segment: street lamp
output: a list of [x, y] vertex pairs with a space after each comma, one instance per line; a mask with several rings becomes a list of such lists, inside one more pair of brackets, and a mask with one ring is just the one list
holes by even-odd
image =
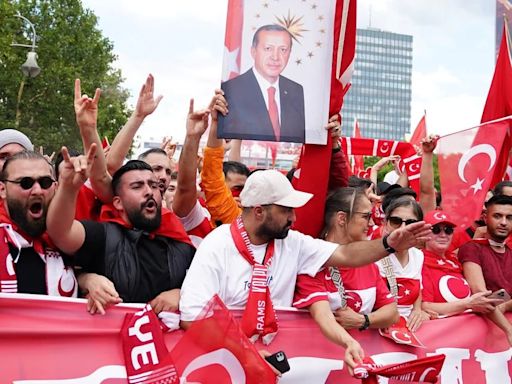
[[41, 71], [41, 70], [36, 61], [37, 57], [37, 53], [35, 52], [36, 44], [36, 39], [37, 37], [33, 23], [23, 16], [17, 13], [16, 17], [20, 18], [25, 21], [29, 24], [32, 30], [32, 45], [12, 43], [11, 46], [14, 46], [31, 48], [31, 50], [27, 55], [27, 59], [24, 64], [22, 64], [20, 68], [22, 72], [25, 76], [35, 78]]

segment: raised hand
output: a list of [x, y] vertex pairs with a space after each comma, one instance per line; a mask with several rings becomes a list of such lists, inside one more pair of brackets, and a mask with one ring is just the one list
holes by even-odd
[[397, 251], [406, 250], [410, 248], [419, 246], [423, 242], [430, 240], [431, 230], [431, 225], [427, 224], [423, 221], [421, 221], [416, 223], [410, 224], [395, 230], [388, 236], [387, 241], [389, 245]]
[[210, 109], [205, 109], [197, 111], [194, 111], [194, 99], [190, 99], [189, 109], [187, 117], [186, 132], [187, 136], [202, 136], [206, 130], [208, 126], [208, 118], [210, 113]]
[[160, 146], [160, 148], [166, 152], [167, 156], [169, 159], [173, 159], [174, 154], [176, 150], [177, 146], [178, 143], [172, 141], [172, 136], [170, 137], [164, 137]]
[[62, 168], [60, 173], [59, 180], [59, 184], [76, 189], [80, 188], [89, 176], [90, 170], [95, 157], [97, 146], [93, 142], [86, 156], [82, 155], [71, 158], [66, 147], [62, 147], [61, 152], [63, 156]]
[[101, 91], [98, 87], [96, 90], [93, 100], [85, 94], [83, 96], [81, 93], [81, 84], [80, 79], [75, 79], [74, 98], [74, 107], [76, 116], [76, 120], [78, 125], [81, 130], [83, 129], [92, 128], [96, 129], [97, 123], [98, 107]]
[[438, 141], [440, 137], [439, 135], [432, 135], [432, 134], [422, 139], [420, 143], [421, 145], [421, 149], [422, 153], [432, 153], [435, 149]]
[[150, 74], [149, 74], [139, 93], [139, 95], [136, 106], [135, 113], [138, 117], [144, 118], [154, 112], [158, 106], [163, 97], [162, 94], [155, 98], [154, 95], [154, 77]]
[[224, 116], [229, 112], [228, 109], [228, 104], [224, 96], [224, 92], [220, 89], [216, 89], [214, 97], [212, 99], [208, 108], [210, 111], [212, 118], [213, 121], [217, 121], [219, 112]]

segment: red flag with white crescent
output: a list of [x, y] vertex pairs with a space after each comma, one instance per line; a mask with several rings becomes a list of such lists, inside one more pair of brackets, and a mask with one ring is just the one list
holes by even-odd
[[[504, 22], [502, 38], [498, 55], [495, 66], [495, 70], [482, 115], [481, 123], [492, 121], [504, 117], [512, 115], [512, 62], [510, 54], [510, 42], [508, 27], [508, 22]], [[509, 161], [509, 153], [512, 147], [512, 135], [509, 124], [509, 129], [507, 134], [503, 140], [500, 155], [497, 160], [490, 186], [493, 186], [502, 180], [507, 170], [507, 165], [512, 165]], [[475, 140], [476, 143], [485, 142], [487, 136], [478, 136]]]
[[[354, 155], [353, 158], [354, 160], [352, 173], [358, 175], [360, 171], [364, 171], [364, 156], [362, 155]], [[354, 121], [354, 126], [353, 133], [352, 137], [356, 138], [360, 138], [362, 137], [361, 132], [359, 125], [359, 123], [356, 118]]]
[[439, 170], [443, 204], [443, 208], [456, 224], [464, 228], [468, 227], [480, 216], [487, 192], [492, 184], [492, 176], [496, 168], [507, 132], [512, 118], [497, 122], [484, 124], [480, 126], [441, 137], [437, 145]]

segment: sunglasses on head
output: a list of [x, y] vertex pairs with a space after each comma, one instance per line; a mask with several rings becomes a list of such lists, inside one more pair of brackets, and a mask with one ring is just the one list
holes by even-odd
[[4, 180], [5, 182], [9, 182], [17, 184], [19, 184], [22, 189], [27, 190], [31, 189], [36, 182], [40, 185], [41, 188], [45, 190], [51, 187], [55, 181], [54, 179], [48, 176], [44, 176], [36, 179], [29, 177], [24, 177], [18, 180]]
[[440, 231], [444, 231], [445, 234], [449, 235], [453, 234], [454, 230], [454, 227], [449, 225], [446, 225], [442, 226], [438, 224], [437, 224], [433, 226], [432, 225], [431, 231], [432, 229], [432, 233], [437, 235], [438, 234], [442, 232]]
[[387, 218], [387, 220], [391, 226], [395, 227], [399, 227], [404, 223], [407, 225], [412, 224], [417, 222], [419, 221], [415, 219], [411, 219], [403, 220], [402, 218], [394, 216], [391, 216]]

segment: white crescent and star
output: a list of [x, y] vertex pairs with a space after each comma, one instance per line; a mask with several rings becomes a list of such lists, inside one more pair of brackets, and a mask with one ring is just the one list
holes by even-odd
[[432, 367], [428, 367], [430, 368], [426, 368], [425, 370], [419, 378], [418, 382], [424, 382], [425, 379], [429, 372], [434, 371], [436, 371], [436, 369]]
[[[402, 344], [411, 344], [412, 342], [411, 336], [401, 331], [395, 330], [394, 330], [390, 332], [390, 334], [395, 341]], [[397, 335], [401, 335], [403, 337], [398, 337]]]
[[[489, 157], [490, 163], [487, 172], [491, 170], [494, 166], [496, 161], [496, 150], [492, 145], [488, 144], [480, 144], [471, 148], [470, 150], [463, 154], [459, 161], [458, 168], [458, 176], [464, 183], [468, 183], [468, 182], [465, 176], [465, 170], [467, 165], [473, 157], [479, 154], [485, 154]], [[478, 176], [474, 184], [469, 187], [474, 190], [474, 194], [483, 189], [483, 182], [485, 181], [485, 177], [481, 180]]]
[[437, 220], [444, 220], [448, 217], [446, 215], [440, 212], [435, 212], [433, 215], [433, 217]]

